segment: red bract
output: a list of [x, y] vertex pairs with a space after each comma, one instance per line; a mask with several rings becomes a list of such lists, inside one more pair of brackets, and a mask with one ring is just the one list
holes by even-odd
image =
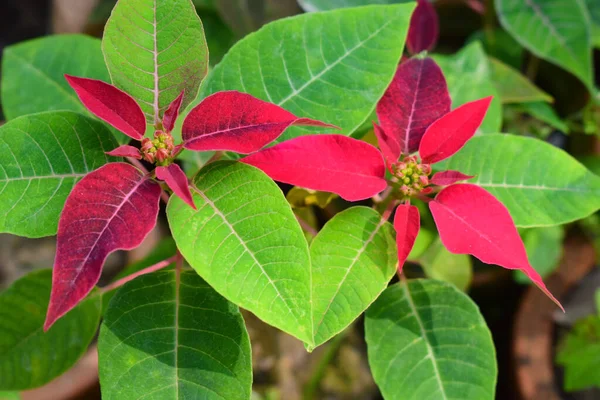
[[[407, 155], [416, 151], [427, 128], [435, 121], [450, 111], [451, 101], [445, 79], [441, 70], [433, 60], [429, 58], [424, 59], [414, 58], [401, 64], [398, 69], [392, 82], [377, 106], [377, 115], [383, 131], [389, 139], [380, 142], [383, 153], [386, 154], [385, 146], [391, 150], [386, 156], [396, 162], [401, 152]], [[379, 140], [382, 133], [377, 131]]]
[[448, 186], [463, 180], [467, 180], [473, 178], [474, 176], [467, 175], [457, 171], [448, 170], [450, 171], [444, 171], [434, 174], [430, 181], [433, 184], [439, 186]]
[[394, 220], [394, 228], [396, 231], [396, 240], [398, 252], [398, 259], [399, 261], [398, 268], [400, 272], [414, 244], [420, 228], [420, 215], [417, 207], [406, 204], [401, 204], [396, 209]]
[[139, 140], [144, 136], [146, 128], [146, 120], [143, 112], [134, 99], [126, 93], [111, 85], [98, 80], [77, 77], [65, 75], [68, 82], [75, 91], [81, 101], [88, 109], [92, 113], [122, 132], [134, 139]]
[[468, 103], [467, 103], [447, 114], [433, 123], [427, 130], [421, 141], [419, 148], [419, 153], [424, 163], [435, 163], [447, 158], [454, 154], [463, 147], [470, 138], [474, 135], [481, 124], [492, 100], [492, 96]]
[[481, 187], [470, 184], [456, 184], [443, 189], [429, 205], [440, 234], [441, 241], [450, 252], [458, 254], [470, 254], [489, 264], [497, 264], [509, 269], [517, 269], [523, 272], [562, 309], [561, 305], [547, 289], [543, 282], [541, 277], [529, 263], [525, 248], [511, 217], [507, 209], [492, 195]]
[[54, 265], [51, 298], [43, 330], [48, 330], [55, 321], [71, 309], [90, 292], [99, 279], [104, 261], [111, 252], [121, 249], [128, 250], [138, 246], [155, 225], [159, 208], [158, 204], [161, 191], [160, 186], [136, 168], [128, 164], [120, 163], [110, 163], [89, 174], [76, 184], [67, 200], [59, 221], [56, 256]]
[[173, 130], [176, 121], [179, 115], [180, 108], [186, 91], [182, 91], [180, 95], [171, 103], [167, 109], [164, 114], [162, 123], [163, 127], [166, 132], [170, 132]]
[[280, 136], [289, 126], [296, 125], [317, 126], [335, 128], [335, 126], [311, 119], [298, 117], [278, 106], [258, 99], [250, 95], [234, 91], [227, 91], [214, 94], [205, 99], [189, 113], [183, 123], [182, 134], [185, 148], [197, 151], [211, 151], [215, 150], [232, 151], [245, 154], [257, 151]]
[[181, 168], [176, 164], [170, 164], [168, 167], [158, 166], [155, 170], [157, 178], [166, 182], [173, 192], [193, 208], [196, 209], [189, 187], [189, 183], [187, 177]]
[[[530, 266], [522, 243], [508, 211], [503, 205], [484, 189], [468, 184], [454, 184], [458, 181], [473, 178], [456, 171], [448, 171], [435, 174], [431, 181], [429, 177], [432, 171], [431, 163], [439, 162], [455, 153], [474, 135], [484, 117], [491, 100], [487, 98], [466, 104], [446, 114], [428, 126], [419, 144], [417, 139], [421, 160], [408, 154], [400, 161], [395, 160], [397, 149], [395, 136], [387, 134], [385, 128], [375, 125], [375, 132], [392, 174], [389, 190], [393, 197], [392, 206], [399, 201], [394, 220], [397, 237], [399, 272], [413, 246], [419, 230], [419, 214], [417, 208], [410, 205], [410, 198], [418, 197], [428, 202], [439, 228], [442, 240], [451, 252], [471, 254], [484, 262], [499, 264], [507, 268], [522, 270], [554, 301], [537, 272]], [[384, 189], [387, 184], [383, 178], [385, 169], [382, 158], [372, 146], [341, 135], [317, 135], [296, 138], [246, 157], [241, 161], [260, 168], [275, 180], [315, 190], [334, 192], [348, 200], [359, 200], [376, 195]], [[411, 90], [403, 90], [404, 96], [414, 99], [420, 85], [413, 85]], [[440, 190], [440, 186], [446, 186], [434, 200], [428, 194]], [[400, 98], [396, 103], [400, 105], [409, 103]], [[385, 98], [386, 107], [391, 107], [392, 102]], [[394, 124], [391, 118], [387, 124]]]
[[417, 0], [418, 4], [411, 18], [406, 44], [408, 51], [413, 55], [425, 50], [429, 51], [433, 49], [437, 42], [439, 34], [439, 20], [434, 6], [427, 0]]
[[386, 185], [385, 177], [385, 166], [380, 153], [374, 146], [361, 141], [340, 135], [312, 135], [299, 137], [282, 143], [245, 157], [240, 161], [258, 168], [275, 180], [317, 190], [335, 192], [345, 199], [351, 201], [364, 200], [385, 189]]
[[106, 152], [106, 154], [117, 157], [131, 157], [136, 159], [140, 159], [142, 158], [139, 150], [135, 147], [128, 145], [123, 145], [109, 152]]

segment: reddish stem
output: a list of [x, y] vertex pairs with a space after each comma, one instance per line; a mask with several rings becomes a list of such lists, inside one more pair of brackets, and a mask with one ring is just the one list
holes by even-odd
[[398, 201], [396, 200], [392, 200], [387, 206], [382, 215], [382, 219], [387, 221], [390, 218], [391, 214], [397, 205]]
[[298, 221], [301, 227], [308, 233], [315, 237], [316, 237], [318, 233], [316, 229], [315, 229], [306, 221], [297, 215], [295, 213], [296, 218]]
[[144, 275], [161, 269], [166, 267], [174, 262], [179, 262], [182, 258], [179, 252], [171, 257], [134, 273], [130, 275], [116, 281], [106, 286], [101, 289], [103, 293], [111, 291], [142, 275]]
[[212, 162], [217, 161], [223, 157], [224, 153], [223, 151], [216, 151], [213, 156], [205, 163], [208, 164]]

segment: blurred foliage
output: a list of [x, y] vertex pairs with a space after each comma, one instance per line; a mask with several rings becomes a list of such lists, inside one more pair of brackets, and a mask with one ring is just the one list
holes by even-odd
[[[562, 226], [549, 227], [526, 229], [522, 230], [521, 234], [528, 256], [531, 266], [543, 277], [547, 277], [557, 269], [562, 253], [562, 244], [564, 237], [564, 230]], [[514, 271], [514, 277], [517, 282], [524, 284], [529, 284], [532, 282], [520, 271]]]

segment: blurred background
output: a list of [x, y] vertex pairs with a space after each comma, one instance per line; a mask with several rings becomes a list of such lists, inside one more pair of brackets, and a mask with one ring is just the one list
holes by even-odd
[[[600, 232], [600, 215], [593, 216], [566, 226], [522, 232], [530, 258], [535, 257], [535, 267], [543, 268], [549, 287], [565, 304], [568, 314], [557, 313], [538, 290], [532, 288], [519, 276], [507, 270], [481, 265], [470, 259], [452, 258], [436, 245], [435, 232], [424, 246], [427, 250], [406, 269], [408, 276], [427, 275], [449, 280], [467, 290], [480, 307], [493, 334], [499, 362], [497, 399], [550, 400], [568, 399], [577, 400], [600, 399], [600, 375], [595, 387], [566, 391], [563, 384], [564, 366], [555, 361], [564, 338], [576, 328], [585, 332], [582, 346], [589, 346], [591, 354], [597, 354], [596, 375], [600, 374], [600, 326], [598, 313], [600, 278], [596, 255]], [[518, 44], [500, 25], [491, 0], [433, 0], [440, 22], [440, 37], [435, 53], [452, 55], [474, 41], [480, 41], [487, 55], [476, 61], [486, 62], [493, 56], [490, 83], [495, 85], [502, 96], [517, 101], [503, 101], [503, 131], [537, 137], [568, 151], [596, 173], [600, 173], [599, 142], [600, 108], [579, 80], [564, 70], [538, 58]], [[381, 399], [368, 367], [361, 318], [340, 336], [309, 355], [299, 341], [264, 324], [247, 312], [245, 316], [253, 347], [254, 387], [256, 399]], [[1, 0], [0, 5], [0, 50], [15, 43], [52, 34], [81, 33], [100, 38], [115, 0]], [[236, 41], [271, 21], [311, 10], [312, 1], [280, 0], [193, 0], [204, 25], [213, 66], [219, 61]], [[54, 257], [54, 238], [33, 240], [0, 234], [0, 290], [31, 270], [52, 266]], [[93, 347], [73, 370], [45, 387], [24, 394], [23, 399], [99, 399], [97, 379], [97, 355]], [[167, 228], [163, 222], [143, 246], [128, 254], [117, 253], [109, 257], [102, 281], [107, 281], [125, 266], [173, 245], [161, 239]], [[305, 193], [289, 192], [288, 199], [317, 226], [348, 205], [338, 199], [317, 204], [309, 202]], [[532, 102], [522, 101], [525, 96], [522, 81], [513, 82], [502, 74], [502, 66], [508, 66], [555, 99], [552, 107], [538, 109]], [[593, 56], [596, 65], [600, 65], [600, 52], [595, 50]], [[363, 136], [369, 141], [371, 133], [366, 129]], [[365, 4], [383, 1], [361, 1]], [[588, 365], [582, 373], [589, 373]], [[596, 86], [600, 80], [596, 73]]]

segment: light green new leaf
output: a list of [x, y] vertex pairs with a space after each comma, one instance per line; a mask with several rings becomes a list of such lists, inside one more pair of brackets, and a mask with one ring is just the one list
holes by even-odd
[[500, 96], [493, 82], [491, 70], [487, 57], [480, 42], [473, 42], [465, 47], [456, 54], [449, 56], [436, 55], [433, 57], [440, 66], [446, 78], [452, 101], [452, 108], [456, 108], [468, 102], [490, 96], [494, 97], [486, 116], [480, 128], [482, 133], [492, 133], [500, 131], [502, 122], [502, 106]]
[[310, 248], [312, 263], [312, 305], [313, 327], [315, 346], [320, 345], [343, 330], [373, 302], [387, 286], [397, 267], [398, 259], [393, 227], [374, 210], [366, 207], [353, 207], [338, 214], [326, 224], [313, 241]]
[[[415, 4], [390, 6], [374, 6], [305, 14], [273, 22], [238, 42], [215, 68], [202, 86], [200, 95], [194, 104], [198, 103], [206, 96], [222, 90], [238, 90], [276, 104], [299, 116], [321, 120], [341, 127], [341, 131], [334, 131], [350, 136], [371, 114], [393, 77], [401, 56], [411, 14]], [[310, 132], [324, 132], [323, 128], [310, 130], [296, 127], [288, 130], [281, 139], [289, 138]]]
[[50, 296], [52, 275], [50, 268], [33, 272], [18, 280], [10, 287], [0, 294], [0, 390], [23, 390], [41, 386], [68, 370], [83, 355], [94, 336], [99, 322], [101, 307], [101, 296], [94, 292], [54, 324], [46, 333], [42, 331]]
[[68, 74], [106, 81], [110, 81], [100, 46], [100, 40], [82, 35], [57, 35], [28, 41], [7, 47], [4, 51], [2, 63], [2, 82], [1, 89], [3, 110], [7, 121], [23, 115], [54, 110], [68, 110], [80, 112], [87, 112], [75, 93], [64, 78], [64, 74]]
[[498, 16], [503, 27], [514, 36], [517, 41], [537, 56], [559, 65], [579, 78], [590, 90], [594, 92], [593, 70], [591, 54], [591, 25], [584, 0], [497, 0], [495, 3]]
[[272, 180], [256, 168], [238, 162], [216, 162], [205, 166], [193, 180], [193, 197], [198, 210], [194, 210], [176, 196], [172, 196], [167, 208], [167, 214], [172, 233], [178, 247], [191, 266], [218, 292], [232, 302], [252, 312], [266, 322], [308, 343], [313, 344], [310, 308], [310, 263], [308, 246], [294, 215], [282, 192]]
[[554, 98], [537, 87], [517, 70], [492, 57], [488, 57], [491, 70], [491, 77], [503, 103], [515, 103], [540, 102], [552, 102]]
[[180, 272], [173, 270], [153, 273], [139, 277], [123, 286], [112, 299], [101, 329], [98, 343], [100, 378], [103, 400], [153, 399], [217, 399], [250, 400], [252, 376], [250, 343], [243, 319], [237, 307], [220, 296], [193, 271]]
[[465, 400], [494, 400], [497, 371], [494, 346], [490, 332], [475, 303], [466, 295], [451, 285], [443, 282], [430, 280], [412, 280], [390, 286], [367, 311], [365, 326], [369, 362], [374, 378], [386, 400], [458, 399]]
[[197, 94], [199, 86], [208, 71], [208, 51], [202, 25], [190, 0], [120, 0], [115, 7], [104, 31], [102, 47], [113, 84], [133, 96], [144, 111], [148, 124], [153, 125], [161, 119], [163, 113], [170, 103], [185, 89], [185, 94], [182, 107], [186, 106]]
[[508, 208], [517, 227], [532, 227], [560, 225], [586, 217], [600, 208], [600, 177], [595, 175], [564, 151], [538, 139], [507, 134], [491, 134], [473, 138], [456, 154], [444, 162], [437, 164], [435, 168], [457, 170], [475, 177], [469, 181], [489, 191]]
[[28, 237], [42, 237], [56, 234], [59, 217], [67, 197], [76, 182], [89, 172], [116, 158], [108, 156], [104, 153], [117, 147], [117, 143], [107, 127], [98, 121], [70, 111], [60, 111], [28, 115], [17, 118], [0, 127], [0, 231]]
[[[551, 226], [553, 227], [536, 228], [528, 229], [521, 233], [530, 263], [535, 270], [544, 278], [550, 275], [558, 266], [562, 252], [562, 244], [564, 237], [564, 230], [562, 226]], [[513, 275], [516, 281], [522, 284], [531, 284], [531, 280], [524, 275], [521, 271], [515, 270]]]
[[454, 254], [449, 252], [438, 238], [427, 250], [419, 260], [427, 277], [438, 280], [448, 282], [452, 284], [462, 291], [466, 291], [472, 281], [473, 275], [473, 268], [470, 256], [466, 254]]

